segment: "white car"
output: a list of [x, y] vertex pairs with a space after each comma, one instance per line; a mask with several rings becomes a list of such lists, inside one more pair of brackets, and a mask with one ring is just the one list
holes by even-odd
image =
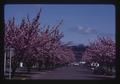
[[79, 63], [73, 62], [75, 63], [71, 63], [71, 65], [75, 66], [79, 66]]
[[74, 66], [79, 66], [79, 63], [74, 63]]
[[81, 64], [85, 64], [87, 62], [83, 61], [78, 62]]

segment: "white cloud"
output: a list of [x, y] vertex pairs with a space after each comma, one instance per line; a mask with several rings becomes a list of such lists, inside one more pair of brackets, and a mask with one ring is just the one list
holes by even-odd
[[79, 33], [84, 34], [94, 34], [98, 32], [95, 30], [95, 29], [87, 27], [78, 26], [77, 29]]
[[109, 32], [105, 32], [99, 31], [97, 29], [89, 27], [78, 26], [76, 27], [71, 27], [69, 30], [69, 31], [74, 32], [78, 34], [85, 35], [90, 35], [94, 34], [95, 35], [99, 35], [102, 36], [100, 35], [105, 36], [115, 37], [115, 34]]

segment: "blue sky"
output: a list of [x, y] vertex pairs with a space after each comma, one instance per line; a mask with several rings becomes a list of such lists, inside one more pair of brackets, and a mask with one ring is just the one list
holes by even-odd
[[63, 4], [59, 5], [51, 4], [15, 4], [17, 5], [13, 4], [15, 5], [5, 5], [4, 13], [5, 15], [5, 21], [12, 18], [13, 17], [15, 17], [16, 21], [16, 23], [20, 23], [22, 18], [27, 16], [28, 13], [31, 19], [35, 17], [41, 7], [42, 9], [42, 11], [40, 21], [42, 26], [46, 25], [50, 25], [51, 26], [55, 24], [59, 23], [60, 20], [63, 19], [63, 23], [60, 28], [60, 31], [64, 33], [64, 38], [63, 36], [62, 41], [66, 42], [71, 41], [76, 45], [79, 44], [84, 44], [86, 45], [90, 42], [87, 40], [95, 40], [97, 35], [99, 35], [110, 36], [114, 41], [115, 39], [115, 7], [112, 5], [100, 5], [96, 4], [96, 5], [79, 4], [75, 5], [71, 4], [72, 5], [68, 4], [64, 5]]

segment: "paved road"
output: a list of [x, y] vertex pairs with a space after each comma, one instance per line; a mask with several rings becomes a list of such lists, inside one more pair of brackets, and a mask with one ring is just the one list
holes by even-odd
[[84, 67], [85, 66], [80, 65], [82, 66], [71, 66], [58, 68], [54, 70], [50, 71], [45, 71], [47, 72], [43, 71], [45, 72], [32, 72], [32, 75], [30, 76], [30, 80], [45, 80], [43, 79], [47, 80], [45, 79], [50, 80], [100, 80], [104, 79], [102, 80], [107, 79], [112, 79], [107, 77], [102, 76], [98, 75], [100, 76], [92, 74], [92, 72]]

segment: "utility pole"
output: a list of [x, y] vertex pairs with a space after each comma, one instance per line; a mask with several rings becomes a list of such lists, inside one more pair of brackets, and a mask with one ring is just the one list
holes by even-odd
[[4, 71], [5, 79], [7, 75], [9, 80], [10, 78], [11, 80], [11, 71], [12, 73], [11, 64], [11, 59], [14, 54], [14, 48], [6, 47], [8, 48], [5, 48], [4, 61]]
[[6, 49], [5, 47], [4, 58], [4, 78], [6, 74], [6, 52], [7, 54]]

